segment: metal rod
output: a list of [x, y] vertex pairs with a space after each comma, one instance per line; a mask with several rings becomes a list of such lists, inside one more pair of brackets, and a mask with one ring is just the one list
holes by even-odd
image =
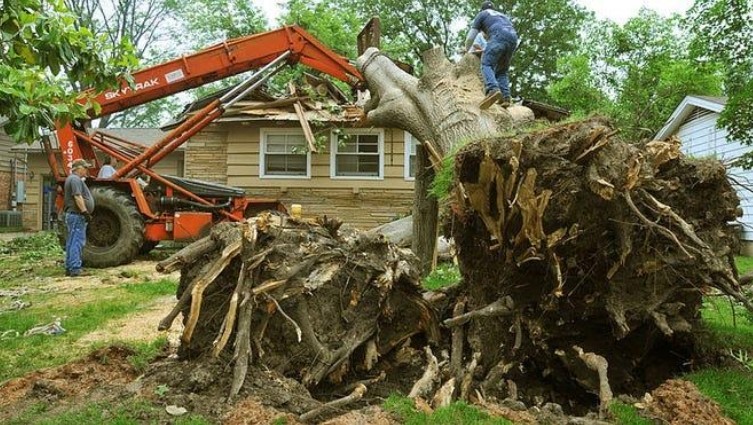
[[112, 176], [114, 180], [122, 177], [134, 169], [155, 153], [171, 143], [177, 137], [193, 126], [196, 122], [200, 121], [207, 114], [217, 108], [220, 104], [218, 100], [214, 100], [203, 108], [194, 116], [189, 118], [175, 129], [166, 135], [165, 137], [132, 160], [129, 161]]
[[226, 103], [222, 105], [223, 112], [228, 109], [237, 102], [243, 99], [251, 92], [264, 83], [267, 79], [271, 77], [281, 70], [283, 66], [279, 64], [276, 68], [271, 71], [268, 75], [256, 82], [246, 89], [241, 93], [231, 100]]
[[252, 75], [240, 84], [236, 86], [223, 96], [219, 99], [221, 103], [225, 103], [229, 99], [233, 97], [238, 92], [245, 89], [246, 85], [247, 86], [256, 80], [265, 72], [269, 69], [276, 66], [287, 58], [291, 53], [290, 49], [271, 62]]
[[145, 165], [148, 167], [152, 167], [166, 156], [170, 154], [188, 139], [192, 137], [197, 133], [202, 130], [210, 123], [220, 116], [222, 115], [223, 109], [221, 107], [214, 110], [210, 113], [202, 118], [202, 120], [197, 123], [171, 142], [163, 149], [156, 153], [151, 157], [146, 160]]

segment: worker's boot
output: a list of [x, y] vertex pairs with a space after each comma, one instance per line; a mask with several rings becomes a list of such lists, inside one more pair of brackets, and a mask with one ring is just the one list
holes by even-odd
[[480, 109], [484, 110], [490, 107], [501, 99], [502, 99], [502, 93], [498, 90], [495, 90], [488, 92], [486, 97], [482, 101], [479, 105]]
[[508, 108], [508, 107], [512, 106], [512, 101], [510, 97], [503, 97], [499, 102], [500, 106], [504, 108]]

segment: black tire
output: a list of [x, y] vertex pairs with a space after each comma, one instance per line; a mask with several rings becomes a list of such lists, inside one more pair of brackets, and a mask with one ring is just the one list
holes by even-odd
[[151, 241], [149, 240], [145, 240], [139, 250], [139, 255], [145, 255], [150, 253], [159, 243], [160, 242]]
[[[115, 266], [131, 262], [138, 254], [147, 241], [144, 240], [144, 223], [143, 218], [129, 194], [110, 188], [99, 187], [91, 190], [95, 203], [95, 208], [90, 222], [87, 229], [87, 240], [82, 254], [82, 258], [84, 267], [102, 268]], [[58, 226], [62, 245], [65, 246], [67, 230], [63, 219]]]

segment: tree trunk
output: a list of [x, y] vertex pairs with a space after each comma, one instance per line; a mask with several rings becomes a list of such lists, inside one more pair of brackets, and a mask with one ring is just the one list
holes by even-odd
[[394, 127], [406, 130], [419, 140], [435, 144], [442, 155], [450, 153], [459, 142], [488, 137], [533, 120], [533, 111], [520, 105], [505, 109], [495, 105], [487, 110], [481, 110], [478, 105], [483, 98], [483, 88], [480, 78], [480, 61], [476, 56], [467, 54], [455, 65], [449, 62], [440, 48], [435, 48], [424, 53], [423, 58], [425, 72], [421, 79], [411, 76], [400, 69], [388, 58], [374, 48], [370, 48], [356, 61], [368, 82], [372, 97], [365, 107], [369, 123], [374, 126]]
[[436, 256], [438, 221], [438, 203], [437, 198], [428, 192], [435, 175], [427, 150], [423, 145], [418, 145], [416, 151], [416, 173], [414, 189], [413, 222], [413, 230], [412, 251], [418, 257], [420, 274], [425, 277], [432, 271], [436, 261]]

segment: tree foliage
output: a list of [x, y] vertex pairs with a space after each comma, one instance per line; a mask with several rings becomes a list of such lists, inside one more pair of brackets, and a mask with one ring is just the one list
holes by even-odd
[[548, 100], [546, 86], [557, 76], [557, 60], [575, 51], [579, 43], [579, 33], [587, 19], [594, 18], [573, 0], [502, 0], [496, 2], [499, 10], [511, 17], [520, 39], [520, 46], [513, 58], [511, 76], [511, 86], [515, 95], [536, 100]]
[[351, 9], [338, 9], [337, 0], [327, 0], [315, 2], [303, 0], [288, 0], [281, 22], [287, 24], [298, 24], [329, 48], [346, 57], [355, 59], [357, 55], [357, 47], [356, 42], [357, 36], [366, 22]]
[[[694, 37], [691, 47], [700, 60], [721, 62], [725, 68], [724, 77], [725, 91], [728, 96], [727, 104], [718, 124], [728, 130], [730, 138], [748, 144], [753, 144], [753, 47], [750, 42], [753, 38], [753, 3], [749, 0], [697, 0], [688, 15], [687, 23]], [[748, 158], [747, 166], [753, 166], [753, 159]]]
[[[577, 53], [561, 61], [559, 65], [560, 77], [549, 85], [549, 93], [558, 104], [582, 112], [600, 112], [611, 116], [629, 137], [651, 137], [658, 131], [682, 99], [689, 94], [718, 95], [721, 91], [721, 76], [719, 68], [714, 61], [699, 62], [689, 47], [688, 38], [682, 27], [679, 15], [666, 18], [643, 8], [638, 15], [620, 26], [610, 22], [601, 22], [589, 25], [585, 40]], [[585, 83], [579, 86], [578, 81]]]
[[437, 0], [414, 0], [410, 1], [394, 0], [325, 0], [321, 2], [331, 4], [330, 13], [348, 13], [358, 18], [362, 26], [375, 15], [381, 19], [382, 50], [395, 59], [416, 65], [423, 51], [435, 46], [441, 47], [448, 57], [455, 54], [461, 47], [461, 37], [465, 35], [466, 28], [461, 24], [472, 17], [482, 1], [468, 2], [460, 2]]
[[198, 49], [229, 39], [261, 32], [267, 29], [266, 21], [261, 10], [250, 1], [246, 0], [193, 0], [189, 1], [173, 0], [165, 0], [167, 5], [175, 14], [178, 25], [174, 33], [175, 39], [190, 40], [191, 48]]
[[79, 25], [76, 16], [67, 9], [61, 0], [4, 0], [0, 16], [0, 82], [0, 114], [9, 120], [3, 129], [17, 142], [30, 142], [39, 137], [41, 127], [51, 128], [58, 122], [68, 122], [76, 118], [85, 117], [88, 108], [98, 108], [91, 100], [91, 95], [74, 93], [65, 82], [70, 81], [80, 86], [101, 90], [115, 85], [128, 67], [135, 65], [136, 61], [129, 44], [125, 42], [113, 47], [86, 28]]
[[[117, 46], [123, 43], [130, 43], [134, 48], [134, 52], [141, 66], [157, 63], [175, 55], [174, 51], [177, 46], [169, 37], [170, 29], [174, 26], [173, 11], [168, 0], [63, 0], [68, 9], [78, 17], [78, 26], [88, 28], [97, 36], [102, 37], [109, 46]], [[102, 117], [97, 123], [99, 127], [156, 127], [167, 115], [177, 112], [178, 104], [170, 98], [165, 98]], [[86, 88], [73, 84], [75, 90]]]
[[594, 111], [602, 111], [607, 109], [609, 100], [604, 92], [599, 86], [598, 82], [593, 73], [589, 57], [584, 54], [575, 54], [560, 58], [557, 62], [557, 68], [562, 76], [549, 85], [547, 89], [549, 97], [555, 100], [560, 104], [567, 107], [574, 115], [586, 115]]

